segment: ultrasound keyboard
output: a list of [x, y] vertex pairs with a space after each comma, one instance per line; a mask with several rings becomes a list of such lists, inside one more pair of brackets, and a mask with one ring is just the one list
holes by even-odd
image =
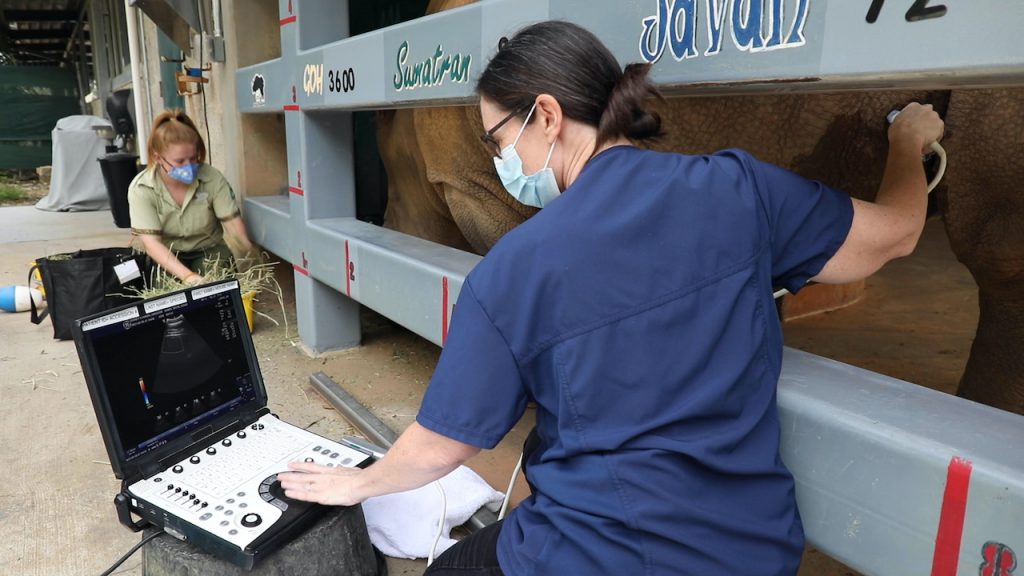
[[307, 505], [285, 497], [276, 479], [277, 473], [287, 470], [287, 463], [295, 461], [313, 462], [327, 466], [355, 466], [368, 459], [366, 454], [283, 422], [268, 414], [246, 428], [187, 457], [152, 477], [135, 483], [127, 488], [130, 494], [170, 513], [184, 521], [210, 532], [243, 549], [292, 509]]

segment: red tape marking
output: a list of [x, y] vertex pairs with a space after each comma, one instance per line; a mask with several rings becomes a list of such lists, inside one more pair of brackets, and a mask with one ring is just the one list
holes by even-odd
[[285, 111], [299, 111], [300, 109], [299, 105], [295, 104], [292, 104], [288, 105], [284, 105], [283, 107]]
[[445, 344], [448, 333], [448, 323], [449, 325], [448, 312], [449, 308], [448, 304], [449, 300], [448, 281], [448, 277], [444, 276], [442, 278], [442, 303], [443, 307], [442, 314], [442, 347]]
[[291, 186], [288, 187], [289, 192], [300, 196], [304, 196], [304, 190], [300, 188]]
[[972, 466], [971, 461], [958, 457], [952, 457], [948, 467], [946, 485], [943, 498], [936, 538], [931, 576], [956, 576], [962, 538]]
[[281, 18], [279, 22], [280, 26], [283, 26], [296, 22], [297, 18], [296, 14], [282, 19]]
[[310, 274], [308, 270], [296, 264], [293, 264], [293, 270], [305, 276], [310, 276]]

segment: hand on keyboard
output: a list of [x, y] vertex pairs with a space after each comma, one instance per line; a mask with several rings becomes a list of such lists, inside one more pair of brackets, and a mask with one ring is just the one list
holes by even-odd
[[354, 488], [360, 474], [364, 473], [362, 469], [322, 466], [314, 463], [294, 462], [288, 465], [292, 471], [278, 474], [278, 479], [288, 498], [324, 504], [350, 506], [362, 502], [356, 498]]

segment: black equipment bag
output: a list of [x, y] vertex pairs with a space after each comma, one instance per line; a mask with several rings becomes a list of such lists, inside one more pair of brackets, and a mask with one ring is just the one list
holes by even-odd
[[[115, 247], [76, 251], [37, 259], [36, 264], [29, 272], [30, 283], [34, 270], [39, 268], [48, 308], [40, 314], [37, 310], [35, 302], [31, 301], [31, 322], [38, 325], [49, 314], [54, 330], [54, 338], [63, 340], [72, 339], [71, 327], [77, 319], [107, 310], [127, 303], [136, 298], [135, 291], [144, 289], [148, 262], [145, 254], [136, 252], [130, 248]], [[122, 273], [132, 270], [132, 260], [139, 275], [122, 283], [116, 267], [123, 264]]]

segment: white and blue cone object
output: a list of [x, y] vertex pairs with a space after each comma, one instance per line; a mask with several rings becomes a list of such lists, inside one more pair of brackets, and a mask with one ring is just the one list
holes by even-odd
[[37, 307], [44, 306], [44, 300], [40, 292], [35, 289], [23, 286], [6, 286], [0, 288], [0, 310], [8, 312], [21, 312], [30, 310], [31, 300], [34, 300]]

